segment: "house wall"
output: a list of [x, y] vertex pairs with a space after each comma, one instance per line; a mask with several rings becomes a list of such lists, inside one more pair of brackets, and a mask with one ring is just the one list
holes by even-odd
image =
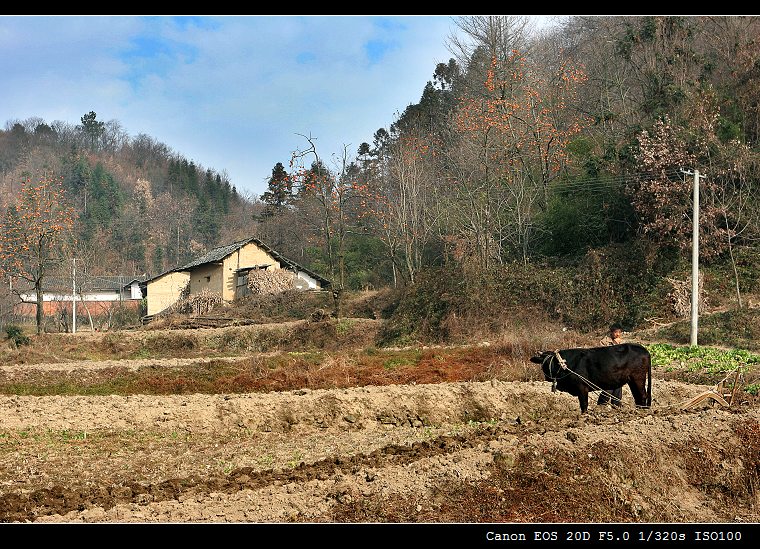
[[[96, 317], [107, 314], [109, 310], [125, 309], [138, 311], [140, 306], [140, 300], [108, 301], [101, 301], [77, 300], [77, 315], [78, 319], [86, 319], [89, 311], [89, 315]], [[43, 300], [43, 316], [54, 316], [58, 314], [64, 309], [69, 316], [71, 313], [72, 305], [70, 300]], [[36, 314], [36, 303], [19, 303], [14, 305], [13, 310], [13, 314], [23, 317], [34, 318]]]
[[180, 293], [190, 279], [190, 274], [186, 272], [172, 272], [164, 275], [147, 283], [147, 314], [152, 315], [160, 312], [173, 304], [179, 299]]
[[142, 293], [138, 282], [133, 282], [130, 286], [129, 288], [130, 298], [133, 299], [142, 299]]
[[316, 280], [303, 271], [298, 271], [297, 276], [296, 287], [300, 289], [321, 289], [320, 283]]
[[[104, 290], [102, 291], [88, 292], [81, 294], [81, 300], [86, 301], [117, 301], [130, 299], [129, 296], [116, 290], [110, 291]], [[53, 300], [61, 300], [60, 298], [54, 297]], [[66, 300], [66, 295], [61, 298]], [[47, 299], [46, 295], [45, 299]]]
[[280, 269], [280, 263], [258, 246], [252, 242], [245, 245], [226, 258], [223, 262], [224, 283], [221, 291], [223, 299], [227, 302], [234, 300], [236, 291], [237, 281], [236, 270], [240, 268], [251, 267], [258, 265], [271, 265], [270, 269]]
[[[223, 259], [220, 264], [205, 264], [183, 273], [168, 273], [162, 277], [148, 282], [147, 291], [148, 315], [153, 315], [165, 309], [177, 301], [180, 292], [186, 283], [190, 285], [189, 289], [192, 296], [205, 289], [220, 294], [225, 302], [230, 302], [235, 299], [238, 279], [236, 271], [241, 268], [268, 265], [270, 269], [281, 269], [279, 261], [254, 243], [250, 242]], [[319, 283], [305, 273], [300, 272], [298, 276], [299, 287], [306, 289], [316, 289], [320, 287]]]
[[[77, 301], [97, 302], [114, 301], [125, 301], [131, 299], [128, 293], [121, 293], [117, 290], [102, 290], [89, 292], [77, 293]], [[43, 292], [43, 301], [70, 302], [73, 296], [70, 293]], [[20, 294], [21, 299], [25, 301], [36, 301], [36, 294], [28, 293], [26, 294]]]
[[222, 294], [222, 289], [224, 284], [223, 275], [223, 269], [221, 265], [207, 264], [194, 268], [190, 273], [190, 294], [194, 295], [205, 289], [217, 293]]

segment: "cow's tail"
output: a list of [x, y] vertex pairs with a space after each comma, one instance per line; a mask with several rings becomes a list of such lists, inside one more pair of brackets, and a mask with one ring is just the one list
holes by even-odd
[[652, 404], [652, 373], [651, 360], [651, 356], [647, 351], [646, 359], [648, 372], [647, 395], [647, 399], [646, 406], [651, 408]]

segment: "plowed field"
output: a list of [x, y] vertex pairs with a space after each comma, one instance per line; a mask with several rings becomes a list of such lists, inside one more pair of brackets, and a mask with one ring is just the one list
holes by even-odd
[[[355, 353], [335, 351], [309, 363], [300, 352], [238, 350], [223, 357], [204, 357], [202, 350], [152, 358], [30, 360], [24, 364], [5, 363], [0, 372], [0, 521], [61, 523], [314, 522], [759, 522], [758, 477], [760, 470], [760, 407], [753, 396], [741, 392], [729, 409], [709, 401], [684, 411], [682, 404], [709, 388], [655, 370], [652, 409], [636, 409], [626, 387], [622, 408], [591, 405], [588, 413], [581, 416], [576, 398], [552, 391], [527, 361], [529, 350], [476, 347], [419, 351], [413, 368], [401, 351], [373, 349], [365, 354], [375, 362], [360, 362]], [[105, 382], [151, 390], [96, 391]], [[226, 371], [226, 392], [209, 390], [221, 370]]]

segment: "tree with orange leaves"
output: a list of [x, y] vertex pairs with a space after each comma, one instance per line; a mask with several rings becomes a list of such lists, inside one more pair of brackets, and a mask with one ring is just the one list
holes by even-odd
[[[366, 205], [367, 185], [360, 180], [358, 166], [349, 161], [345, 146], [339, 161], [339, 168], [335, 175], [323, 163], [318, 154], [314, 137], [303, 136], [310, 145], [306, 149], [293, 151], [290, 166], [294, 173], [290, 177], [298, 192], [297, 197], [298, 208], [306, 219], [307, 224], [311, 225], [314, 235], [321, 240], [327, 261], [332, 292], [334, 300], [334, 313], [339, 318], [342, 313], [342, 295], [346, 285], [346, 269], [345, 265], [346, 241], [349, 233], [352, 229], [352, 223], [368, 211]], [[310, 169], [305, 168], [303, 161], [308, 158], [314, 159]]]
[[[43, 309], [43, 280], [53, 265], [63, 260], [63, 250], [71, 233], [75, 216], [74, 209], [66, 204], [62, 180], [44, 177], [35, 186], [29, 181], [22, 183], [17, 202], [9, 207], [4, 218], [0, 223], [0, 275], [9, 277], [13, 280], [23, 280], [33, 288], [36, 298], [36, 318], [37, 332], [42, 333]], [[21, 289], [16, 284], [15, 293], [21, 295]]]
[[549, 185], [561, 172], [568, 160], [566, 144], [590, 122], [581, 115], [571, 114], [569, 108], [576, 96], [578, 86], [587, 79], [582, 69], [564, 62], [552, 71], [543, 71], [519, 51], [514, 50], [506, 56], [492, 54], [482, 87], [471, 91], [462, 99], [455, 121], [462, 142], [452, 153], [449, 164], [455, 167], [451, 181], [455, 192], [461, 198], [458, 202], [468, 206], [459, 210], [454, 222], [462, 236], [473, 242], [473, 250], [481, 265], [487, 266], [493, 259], [502, 260], [502, 252], [507, 249], [527, 261], [533, 234], [536, 229], [533, 219], [536, 212], [545, 210], [549, 199]]

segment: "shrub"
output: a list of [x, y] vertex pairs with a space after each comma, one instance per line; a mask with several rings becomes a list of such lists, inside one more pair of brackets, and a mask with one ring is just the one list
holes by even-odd
[[655, 311], [661, 309], [665, 299], [662, 278], [653, 274], [641, 258], [645, 251], [621, 245], [611, 245], [597, 250], [590, 250], [581, 258], [563, 261], [537, 259], [529, 264], [509, 263], [485, 269], [466, 268], [455, 265], [429, 268], [419, 274], [414, 284], [405, 288], [398, 305], [383, 328], [382, 345], [397, 344], [410, 340], [442, 342], [461, 337], [466, 339], [499, 332], [507, 321], [548, 318], [574, 329], [589, 331], [604, 329], [615, 320], [627, 327], [636, 326]]
[[8, 338], [11, 342], [15, 348], [17, 348], [22, 345], [28, 345], [31, 341], [29, 337], [23, 333], [23, 329], [16, 325], [10, 324], [6, 326], [5, 331]]

